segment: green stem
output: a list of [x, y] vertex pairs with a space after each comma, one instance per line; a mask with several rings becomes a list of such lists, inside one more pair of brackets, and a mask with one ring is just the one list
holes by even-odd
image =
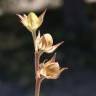
[[36, 31], [33, 31], [32, 34], [34, 46], [35, 49], [35, 45], [36, 35]]

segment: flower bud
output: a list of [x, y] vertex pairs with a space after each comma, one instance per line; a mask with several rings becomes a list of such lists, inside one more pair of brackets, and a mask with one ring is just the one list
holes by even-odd
[[55, 45], [53, 45], [53, 39], [51, 35], [52, 34], [47, 33], [40, 37], [40, 33], [38, 34], [35, 44], [36, 42], [35, 46], [36, 44], [36, 50], [39, 50], [47, 53], [51, 53], [55, 51], [63, 42], [63, 41]]
[[19, 13], [18, 15], [21, 20], [22, 24], [31, 32], [34, 32], [35, 31], [42, 25], [44, 16], [46, 11], [46, 10], [38, 17], [34, 12], [30, 12], [28, 15], [28, 16], [24, 14], [22, 17]]
[[44, 78], [51, 79], [57, 79], [63, 70], [67, 69], [69, 68], [60, 68], [59, 64], [57, 63], [59, 62], [56, 62], [52, 59], [54, 59], [54, 55], [51, 60], [50, 60], [44, 64], [42, 66], [40, 71], [40, 75], [44, 77]]
[[53, 44], [53, 40], [51, 35], [47, 33], [48, 34], [43, 34], [45, 35], [41, 36], [39, 43], [39, 46], [38, 46], [40, 50], [45, 50], [46, 48], [50, 48]]

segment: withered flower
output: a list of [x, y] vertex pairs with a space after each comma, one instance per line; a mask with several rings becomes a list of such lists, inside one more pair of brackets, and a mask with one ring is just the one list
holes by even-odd
[[55, 51], [55, 49], [57, 49], [64, 41], [61, 42], [55, 45], [53, 45], [53, 39], [51, 35], [52, 34], [47, 33], [40, 37], [40, 33], [39, 32], [35, 42], [36, 48], [34, 49], [39, 50], [47, 53], [51, 53]]
[[44, 78], [51, 79], [57, 79], [61, 73], [63, 71], [69, 68], [60, 68], [59, 64], [57, 63], [59, 62], [55, 62], [55, 55], [50, 59], [52, 60], [50, 60], [44, 64], [41, 64], [41, 66], [40, 75], [44, 77]]
[[21, 20], [21, 22], [30, 32], [34, 32], [35, 31], [42, 25], [44, 16], [46, 12], [46, 10], [38, 17], [34, 12], [30, 12], [28, 15], [28, 16], [24, 14], [22, 17], [20, 14], [17, 14]]

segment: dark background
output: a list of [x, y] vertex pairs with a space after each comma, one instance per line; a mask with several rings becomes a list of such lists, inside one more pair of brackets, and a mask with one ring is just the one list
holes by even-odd
[[[56, 50], [57, 56], [56, 60], [58, 60], [60, 64], [61, 67], [65, 66], [69, 68], [70, 69], [62, 73], [59, 79], [55, 80], [45, 80], [42, 85], [41, 92], [41, 96], [96, 96], [96, 3], [86, 3], [82, 0], [65, 0], [64, 5], [60, 7], [55, 9], [56, 8], [52, 9], [48, 8], [44, 19], [44, 22], [40, 29], [41, 30], [41, 34], [49, 32], [53, 36], [54, 40], [54, 44], [55, 44], [63, 40], [65, 41], [63, 45], [62, 45]], [[18, 17], [14, 14], [11, 12], [6, 12], [3, 14], [1, 14], [0, 19], [0, 96], [34, 96], [34, 49], [31, 34], [20, 22]], [[42, 57], [42, 61], [46, 58], [50, 58], [53, 54], [44, 54]], [[37, 11], [37, 14], [39, 14], [43, 11]], [[23, 14], [22, 12], [19, 14]]]

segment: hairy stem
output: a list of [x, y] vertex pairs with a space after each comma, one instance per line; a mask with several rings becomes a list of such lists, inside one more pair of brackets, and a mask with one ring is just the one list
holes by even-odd
[[35, 74], [36, 78], [35, 76], [36, 83], [35, 81], [35, 96], [39, 96], [40, 94], [40, 90], [41, 80], [39, 70], [39, 62], [40, 56], [39, 52], [35, 52]]

